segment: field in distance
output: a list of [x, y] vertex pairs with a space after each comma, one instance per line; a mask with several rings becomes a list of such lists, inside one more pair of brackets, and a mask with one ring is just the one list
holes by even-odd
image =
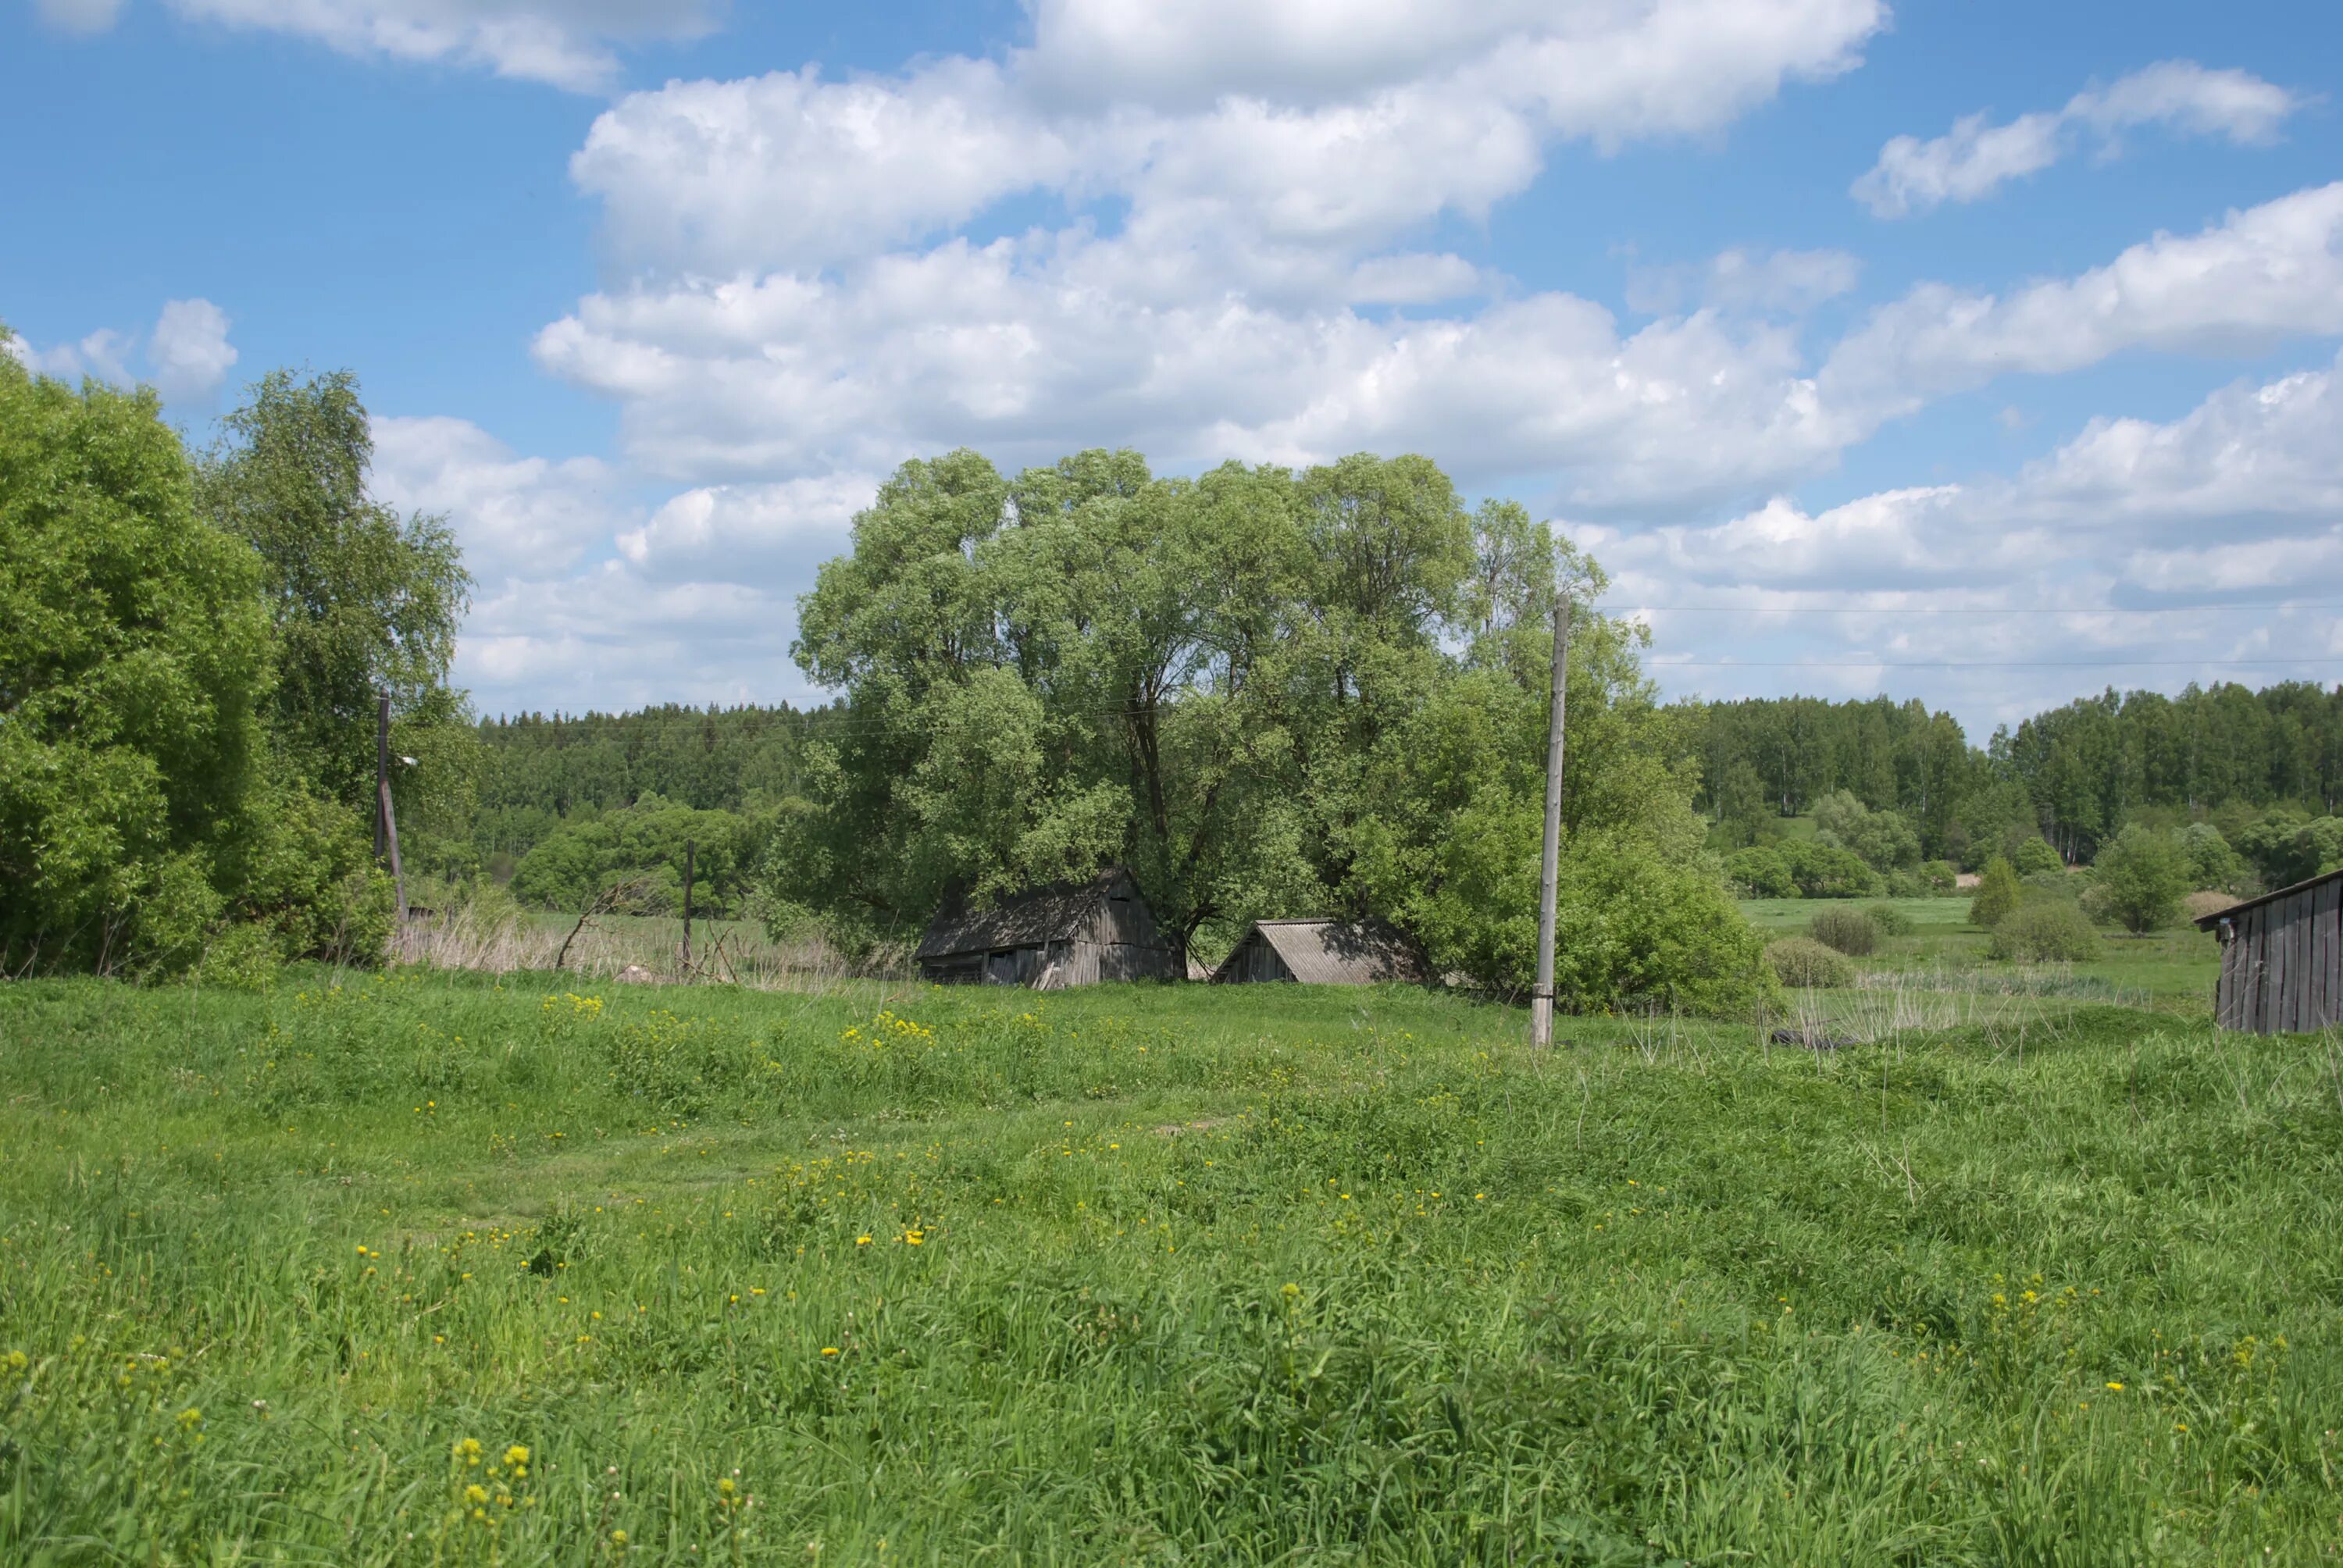
[[2179, 1015], [2032, 997], [2023, 1045], [2002, 1018], [1826, 1052], [1765, 1047], [1749, 1024], [1567, 1018], [1560, 1050], [1530, 1054], [1519, 1011], [1413, 991], [1121, 986], [1051, 996], [851, 982], [818, 995], [407, 973], [305, 977], [264, 995], [51, 980], [0, 986], [0, 1550], [8, 1563], [919, 1562], [2326, 1563], [2343, 1508], [2335, 1390], [2343, 1387], [2343, 1046], [2215, 1035]]

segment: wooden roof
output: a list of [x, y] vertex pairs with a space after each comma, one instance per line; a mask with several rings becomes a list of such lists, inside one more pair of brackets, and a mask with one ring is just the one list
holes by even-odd
[[2278, 900], [2288, 898], [2343, 875], [2343, 867], [2285, 887], [2248, 899], [2194, 919], [2193, 922], [2199, 930], [2212, 930], [2220, 920], [2231, 919], [2245, 911]]
[[951, 902], [930, 923], [916, 950], [915, 960], [1040, 945], [1055, 940], [1078, 940], [1096, 928], [1104, 900], [1112, 893], [1137, 899], [1140, 894], [1127, 869], [1111, 866], [1086, 881], [1058, 884], [1011, 896], [987, 909], [971, 909]]
[[1421, 982], [1428, 977], [1419, 952], [1403, 935], [1379, 922], [1356, 922], [1311, 919], [1257, 920], [1215, 973], [1215, 980], [1230, 975], [1246, 942], [1257, 935], [1272, 948], [1297, 980], [1304, 983], [1363, 984], [1384, 980]]

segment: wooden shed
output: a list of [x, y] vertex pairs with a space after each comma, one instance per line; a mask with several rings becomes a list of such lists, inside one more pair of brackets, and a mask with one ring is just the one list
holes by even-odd
[[998, 984], [1051, 990], [1111, 980], [1178, 978], [1183, 970], [1178, 956], [1169, 948], [1128, 869], [1110, 868], [1087, 881], [1050, 887], [1014, 896], [989, 909], [971, 909], [955, 902], [935, 917], [914, 954], [921, 978], [939, 983]]
[[1423, 982], [1427, 974], [1420, 954], [1403, 936], [1383, 924], [1322, 920], [1273, 920], [1255, 921], [1212, 976], [1215, 984], [1294, 981], [1305, 983], [1364, 985], [1387, 980]]
[[2195, 924], [2219, 936], [2221, 961], [2216, 1000], [2216, 1024], [2226, 1029], [2261, 1033], [2312, 1031], [2343, 1023], [2343, 869], [2197, 918]]

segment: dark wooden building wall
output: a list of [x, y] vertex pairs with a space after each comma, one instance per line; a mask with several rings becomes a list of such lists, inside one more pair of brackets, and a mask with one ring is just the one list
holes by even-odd
[[1221, 978], [1222, 983], [1262, 983], [1295, 980], [1295, 976], [1276, 950], [1256, 928], [1247, 935], [1234, 957], [1236, 960]]
[[2217, 1021], [2224, 1028], [2262, 1033], [2310, 1031], [2343, 1023], [2343, 878], [2332, 877], [2288, 896], [2241, 910], [2233, 917], [2234, 939], [2223, 946], [2217, 993]]

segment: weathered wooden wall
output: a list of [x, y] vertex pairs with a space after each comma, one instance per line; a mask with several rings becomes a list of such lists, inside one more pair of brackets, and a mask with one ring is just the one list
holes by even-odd
[[2311, 1031], [2343, 1023], [2343, 878], [2330, 878], [2292, 894], [2243, 910], [2231, 918], [2236, 937], [2223, 948], [2216, 1005], [2217, 1020], [2222, 1028], [2261, 1033]]

